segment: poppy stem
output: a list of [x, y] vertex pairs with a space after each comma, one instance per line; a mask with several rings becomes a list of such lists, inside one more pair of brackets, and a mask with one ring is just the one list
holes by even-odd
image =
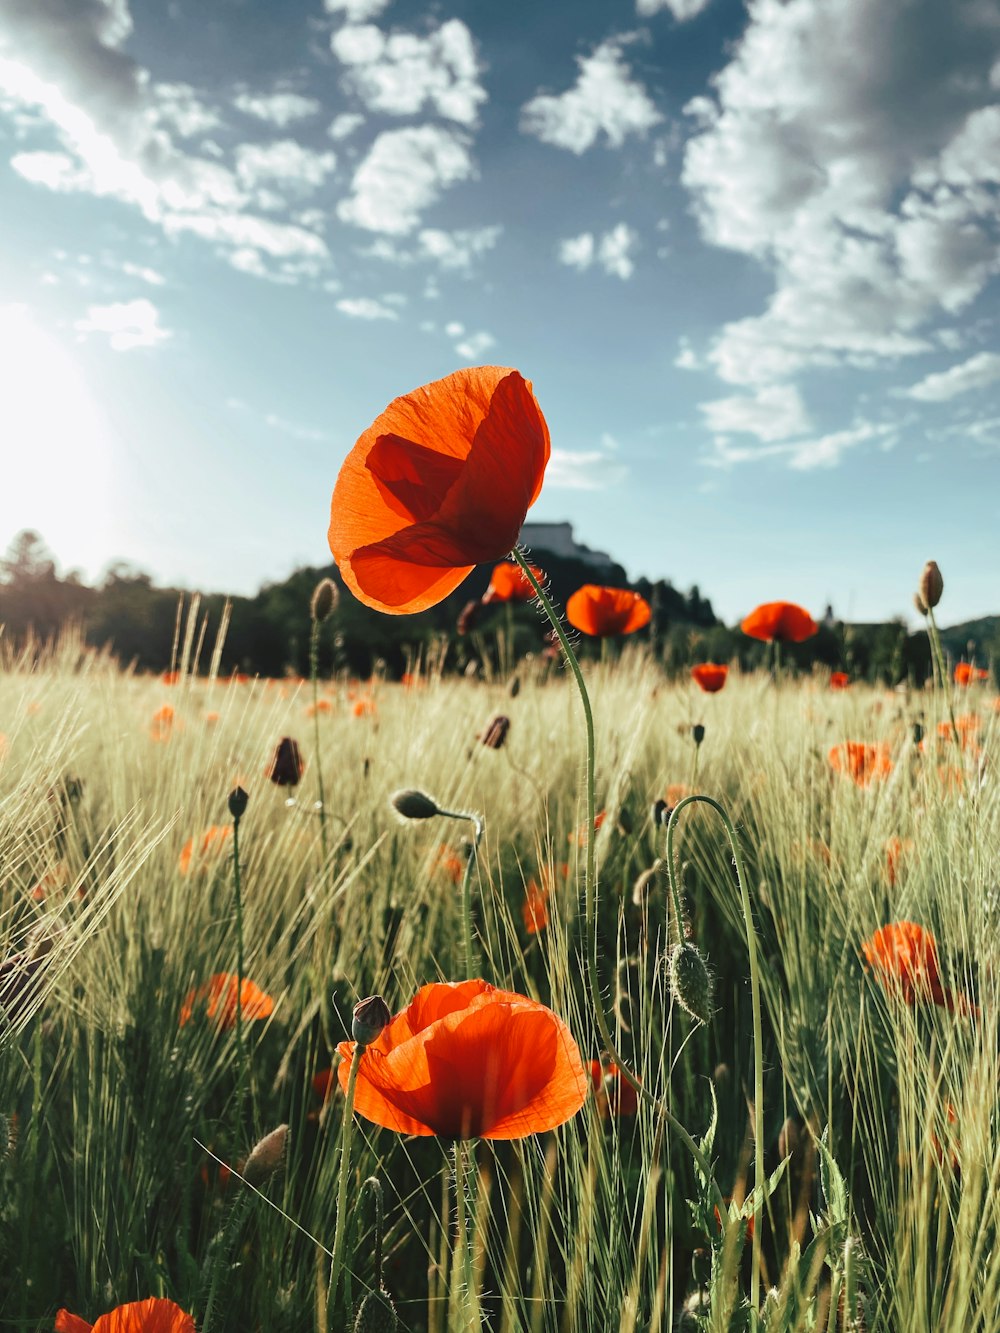
[[384, 1210], [383, 1188], [379, 1179], [375, 1176], [370, 1176], [364, 1181], [361, 1188], [361, 1198], [367, 1190], [372, 1193], [375, 1203], [374, 1258], [373, 1266], [374, 1270], [374, 1290], [380, 1290], [382, 1285]]
[[722, 819], [728, 836], [740, 891], [749, 958], [754, 1042], [754, 1126], [756, 1206], [753, 1218], [751, 1284], [751, 1310], [757, 1312], [759, 1297], [761, 1230], [758, 1214], [763, 1202], [763, 1188], [765, 1180], [763, 1154], [763, 1070], [762, 1025], [759, 966], [751, 904], [746, 884], [746, 877], [735, 828], [723, 806], [712, 797], [695, 794], [683, 798], [672, 811], [667, 827], [666, 848], [667, 869], [676, 911], [679, 911], [679, 894], [675, 882], [673, 844], [678, 815], [686, 806], [698, 802], [708, 804]]
[[359, 1066], [366, 1047], [363, 1043], [357, 1042], [353, 1053], [346, 1092], [344, 1114], [341, 1136], [341, 1144], [335, 1236], [328, 1291], [328, 1312], [336, 1312], [340, 1274], [343, 1264], [343, 1255], [347, 1229], [347, 1183], [350, 1165], [350, 1151], [353, 1126], [355, 1091]]
[[318, 657], [320, 621], [315, 615], [312, 620], [310, 640], [310, 674], [312, 686], [312, 696], [317, 778], [319, 797], [319, 807], [322, 855], [325, 872], [328, 858], [328, 839], [320, 737], [318, 698]]
[[664, 1102], [645, 1088], [624, 1060], [611, 1034], [601, 1000], [598, 961], [598, 942], [596, 912], [596, 868], [594, 826], [596, 815], [595, 770], [595, 737], [592, 707], [581, 669], [557, 612], [519, 549], [515, 547], [511, 553], [532, 587], [539, 602], [558, 637], [564, 654], [575, 679], [584, 712], [587, 742], [586, 773], [588, 837], [585, 876], [585, 899], [588, 982], [593, 1010], [603, 1046], [622, 1075], [639, 1097], [658, 1112], [684, 1144], [707, 1183], [715, 1204], [722, 1210], [725, 1204], [710, 1163], [696, 1141]]
[[933, 651], [937, 659], [942, 688], [945, 694], [953, 737], [958, 748], [962, 749], [961, 741], [955, 718], [952, 695], [949, 685], [946, 662], [938, 629], [932, 607], [928, 606], [927, 613], [929, 628], [929, 636]]
[[[456, 1200], [456, 1242], [461, 1258], [461, 1264], [455, 1263], [452, 1267], [452, 1288], [451, 1293], [452, 1315], [450, 1327], [454, 1329], [467, 1329], [469, 1333], [473, 1333], [481, 1327], [475, 1288], [472, 1240], [468, 1233], [466, 1190], [467, 1182], [472, 1176], [467, 1159], [464, 1140], [457, 1139], [454, 1144], [454, 1165]], [[455, 1279], [460, 1267], [460, 1276]]]
[[233, 879], [237, 944], [237, 979], [235, 1014], [235, 1027], [237, 1054], [237, 1093], [236, 1106], [237, 1134], [242, 1133], [244, 1111], [246, 1063], [244, 1049], [242, 1010], [242, 992], [244, 973], [244, 950], [241, 881], [239, 854], [239, 827], [241, 815], [233, 812]]
[[465, 812], [454, 812], [438, 808], [438, 815], [445, 817], [465, 820], [473, 824], [475, 832], [474, 842], [464, 870], [462, 885], [463, 938], [467, 976], [471, 978], [479, 975], [479, 962], [473, 941], [472, 924], [471, 881], [477, 859], [479, 845], [484, 829], [483, 820], [477, 815]]

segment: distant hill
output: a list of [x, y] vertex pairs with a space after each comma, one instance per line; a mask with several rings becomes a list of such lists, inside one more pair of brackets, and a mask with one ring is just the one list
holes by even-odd
[[964, 622], [941, 630], [942, 639], [949, 654], [957, 660], [969, 661], [974, 658], [979, 665], [985, 666], [991, 663], [1000, 663], [1000, 615], [991, 615]]

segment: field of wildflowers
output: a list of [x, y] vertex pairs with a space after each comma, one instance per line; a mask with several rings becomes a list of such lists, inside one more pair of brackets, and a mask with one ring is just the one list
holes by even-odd
[[[193, 613], [180, 623], [174, 671], [160, 680], [135, 675], [67, 638], [45, 655], [6, 653], [0, 680], [0, 1324], [21, 1330], [181, 1333], [408, 1330], [417, 1333], [716, 1330], [992, 1333], [1000, 1326], [1000, 1059], [996, 938], [1000, 919], [1000, 711], [988, 677], [938, 661], [934, 689], [888, 691], [821, 674], [795, 678], [781, 671], [780, 643], [811, 633], [808, 613], [786, 602], [761, 605], [743, 628], [774, 643], [774, 671], [746, 676], [710, 662], [678, 681], [626, 638], [649, 615], [632, 592], [583, 587], [561, 616], [546, 600], [543, 574], [518, 553], [497, 567], [487, 598], [538, 597], [556, 636], [552, 653], [465, 680], [415, 661], [405, 681], [220, 679], [222, 624], [209, 653]], [[549, 435], [529, 387], [516, 373], [482, 367], [398, 399], [359, 440], [335, 489], [329, 542], [352, 593], [392, 614], [417, 610], [453, 589], [475, 564], [502, 560], [542, 483]], [[336, 589], [324, 583], [302, 614], [316, 645], [336, 624]], [[604, 636], [608, 651], [584, 672], [572, 652], [572, 633]], [[931, 626], [944, 584], [931, 563], [917, 590]]]

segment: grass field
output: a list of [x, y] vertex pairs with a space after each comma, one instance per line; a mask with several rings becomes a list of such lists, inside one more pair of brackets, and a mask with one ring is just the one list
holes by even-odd
[[[645, 1094], [591, 1063], [606, 1056], [587, 980], [585, 747], [580, 700], [567, 670], [534, 660], [486, 681], [415, 672], [411, 684], [320, 682], [321, 712], [309, 717], [310, 683], [139, 678], [68, 641], [41, 662], [9, 657], [0, 678], [0, 958], [9, 960], [0, 988], [0, 1329], [50, 1330], [60, 1306], [91, 1320], [125, 1301], [168, 1296], [194, 1317], [196, 1329], [308, 1333], [353, 1327], [353, 1308], [375, 1284], [375, 1176], [385, 1199], [383, 1284], [411, 1333], [678, 1329], [867, 1330], [871, 1333], [994, 1333], [1000, 1326], [1000, 1178], [997, 939], [1000, 928], [1000, 712], [985, 686], [958, 691], [961, 748], [951, 734], [946, 695], [731, 674], [724, 690], [708, 697], [631, 646], [586, 670], [596, 721], [596, 926], [600, 1001], [616, 1047]], [[358, 999], [379, 992], [395, 1015], [428, 983], [471, 976], [543, 1002], [568, 1025], [589, 1075], [586, 1104], [559, 1129], [510, 1141], [411, 1138], [354, 1116], [341, 1224], [345, 1276], [330, 1296], [345, 1103], [332, 1069]], [[747, 932], [727, 829], [713, 808], [691, 802], [672, 821], [682, 921], [668, 891], [663, 811], [693, 791], [717, 799], [736, 826], [752, 911], [763, 1006], [758, 1107]], [[215, 975], [240, 971], [229, 793], [240, 785], [250, 797], [238, 829], [243, 972], [273, 1003], [245, 997], [240, 1025], [205, 987]], [[714, 983], [709, 1022], [697, 1023], [676, 1001], [665, 959], [682, 937], [705, 955]], [[389, 797], [411, 787], [483, 822], [478, 854], [469, 860], [472, 823], [441, 817], [401, 821]], [[289, 1126], [279, 1170], [256, 1172], [259, 1194], [229, 1172], [277, 1125]], [[901, 921], [932, 931], [909, 962], [878, 964], [875, 931]], [[280, 738], [296, 738], [306, 767], [297, 787], [267, 779]], [[829, 756], [848, 741], [884, 747], [866, 769]], [[770, 1187], [754, 1200], [756, 1112]], [[505, 743], [495, 750], [479, 739], [496, 714], [511, 719]], [[462, 878], [470, 865], [472, 960], [463, 939]], [[713, 1167], [706, 1181], [675, 1124], [689, 1132]]]

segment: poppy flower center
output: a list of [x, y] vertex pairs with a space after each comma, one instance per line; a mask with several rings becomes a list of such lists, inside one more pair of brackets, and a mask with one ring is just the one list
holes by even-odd
[[432, 518], [439, 510], [448, 491], [459, 476], [464, 463], [463, 459], [445, 454], [396, 434], [388, 433], [379, 437], [364, 461], [387, 505], [405, 519], [420, 522]]

